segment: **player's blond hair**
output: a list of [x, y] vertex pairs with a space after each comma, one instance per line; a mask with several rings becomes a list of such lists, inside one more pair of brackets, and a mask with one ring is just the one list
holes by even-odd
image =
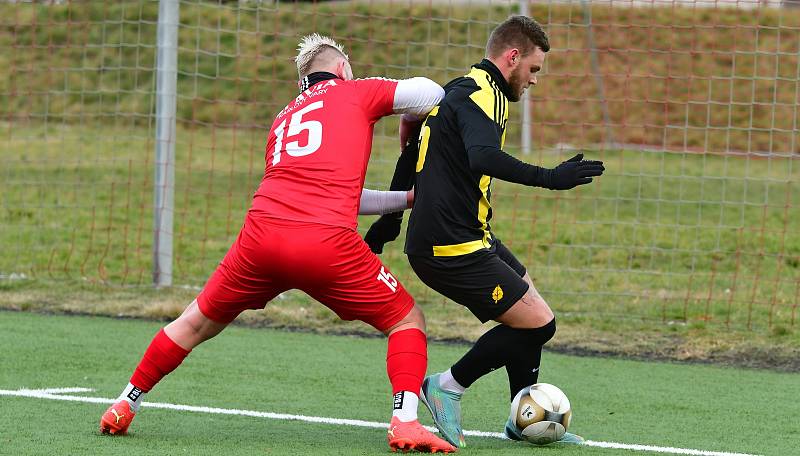
[[302, 37], [297, 49], [298, 53], [294, 60], [297, 66], [299, 76], [301, 79], [309, 74], [315, 59], [321, 54], [329, 50], [335, 50], [345, 58], [349, 60], [349, 57], [345, 54], [343, 46], [337, 43], [329, 37], [316, 33]]

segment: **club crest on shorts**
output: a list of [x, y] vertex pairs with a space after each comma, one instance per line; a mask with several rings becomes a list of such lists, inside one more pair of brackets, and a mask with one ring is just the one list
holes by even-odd
[[492, 293], [492, 300], [493, 298], [495, 304], [497, 304], [503, 297], [503, 291], [499, 284], [494, 288], [494, 289]]

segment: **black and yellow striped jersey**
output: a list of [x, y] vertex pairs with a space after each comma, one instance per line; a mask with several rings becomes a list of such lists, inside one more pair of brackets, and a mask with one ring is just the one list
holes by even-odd
[[459, 256], [490, 247], [494, 241], [490, 226], [492, 216], [491, 197], [492, 177], [471, 171], [467, 150], [474, 147], [488, 147], [503, 149], [508, 115], [510, 87], [498, 69], [489, 60], [483, 60], [466, 75], [455, 79], [445, 86], [445, 98], [429, 114], [421, 130], [419, 153], [416, 169], [415, 200], [408, 227], [405, 250], [408, 255]]

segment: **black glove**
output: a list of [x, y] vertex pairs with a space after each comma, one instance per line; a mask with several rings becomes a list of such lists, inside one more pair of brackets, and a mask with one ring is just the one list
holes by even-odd
[[370, 227], [364, 238], [371, 251], [377, 254], [381, 254], [385, 243], [395, 240], [400, 234], [403, 215], [402, 211], [383, 215], [376, 220]]
[[544, 187], [553, 190], [566, 190], [571, 189], [579, 185], [583, 185], [592, 182], [592, 177], [603, 175], [604, 167], [602, 161], [591, 161], [583, 160], [583, 154], [581, 153], [558, 165], [556, 168], [549, 170], [548, 183]]
[[[408, 191], [414, 186], [415, 168], [419, 152], [417, 139], [419, 130], [414, 134], [410, 134], [408, 142], [403, 149], [397, 162], [390, 186], [391, 191]], [[364, 238], [373, 253], [379, 254], [383, 252], [384, 244], [395, 240], [400, 234], [403, 216], [403, 211], [384, 215], [378, 218], [370, 227]]]

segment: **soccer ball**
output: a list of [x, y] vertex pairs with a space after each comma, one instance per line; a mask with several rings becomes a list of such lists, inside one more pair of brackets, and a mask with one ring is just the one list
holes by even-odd
[[551, 384], [545, 383], [538, 383], [523, 389], [517, 393], [512, 402], [510, 412], [510, 421], [515, 425], [518, 432], [526, 441], [540, 445], [552, 443], [562, 438], [570, 424], [572, 412], [569, 400], [559, 388]]

